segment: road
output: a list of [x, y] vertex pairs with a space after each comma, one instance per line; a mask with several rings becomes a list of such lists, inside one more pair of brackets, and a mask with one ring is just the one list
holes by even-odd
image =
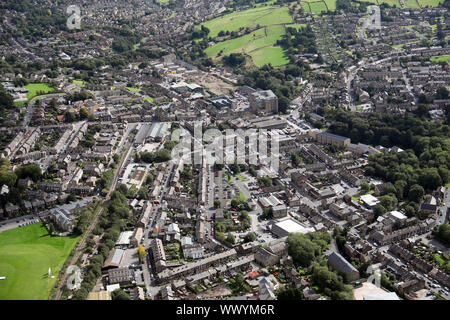
[[35, 102], [38, 100], [45, 99], [54, 98], [56, 99], [65, 95], [64, 93], [57, 93], [55, 94], [50, 94], [40, 97], [34, 99], [30, 102], [28, 104], [24, 117], [22, 125], [24, 126], [28, 126], [30, 123], [33, 115]]

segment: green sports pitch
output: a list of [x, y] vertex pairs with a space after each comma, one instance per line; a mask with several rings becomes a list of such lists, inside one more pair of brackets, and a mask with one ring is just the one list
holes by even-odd
[[[64, 237], [50, 236], [45, 226], [41, 223], [35, 224], [5, 231], [0, 234], [0, 277], [6, 277], [6, 279], [0, 281], [0, 300], [47, 300], [51, 290], [63, 265], [77, 241], [78, 237]], [[50, 267], [51, 268], [53, 279], [47, 275]]]

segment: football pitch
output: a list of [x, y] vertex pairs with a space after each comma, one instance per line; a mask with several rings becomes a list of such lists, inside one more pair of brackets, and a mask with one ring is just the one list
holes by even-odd
[[[0, 233], [0, 277], [6, 277], [6, 280], [0, 280], [0, 300], [44, 300], [48, 299], [51, 289], [55, 282], [58, 274], [63, 265], [77, 241], [78, 237], [58, 237], [50, 236], [43, 223], [37, 223], [31, 225], [10, 230]], [[54, 278], [48, 276], [49, 266]]]

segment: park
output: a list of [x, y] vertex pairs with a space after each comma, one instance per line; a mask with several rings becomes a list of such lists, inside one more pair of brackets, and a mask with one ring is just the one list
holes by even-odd
[[[74, 236], [68, 237], [59, 237], [50, 235], [42, 222], [2, 232], [0, 235], [0, 277], [6, 277], [0, 283], [0, 300], [47, 300], [54, 284], [62, 267], [79, 238]], [[49, 268], [51, 268], [51, 275], [49, 278]]]

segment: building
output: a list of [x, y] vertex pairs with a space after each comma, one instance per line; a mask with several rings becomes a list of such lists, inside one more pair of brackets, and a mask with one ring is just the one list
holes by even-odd
[[290, 218], [279, 222], [272, 225], [271, 232], [280, 237], [285, 237], [289, 235], [291, 233], [300, 233], [304, 234], [315, 231], [314, 228], [305, 226], [295, 219], [291, 218]]
[[112, 294], [108, 291], [101, 290], [103, 291], [95, 292], [90, 292], [86, 300], [112, 300], [111, 295]]
[[50, 217], [56, 224], [60, 230], [67, 232], [71, 232], [73, 229], [75, 225], [75, 219], [67, 210], [63, 209], [54, 209], [50, 215]]
[[131, 239], [133, 235], [133, 231], [125, 231], [120, 233], [119, 238], [116, 243], [116, 246], [118, 246], [124, 249], [128, 248], [130, 244]]
[[115, 269], [118, 268], [121, 262], [125, 252], [125, 250], [119, 249], [115, 249], [110, 252], [110, 253], [103, 266], [102, 271], [106, 272], [111, 269]]
[[257, 114], [265, 114], [278, 113], [278, 99], [276, 95], [270, 90], [259, 90], [254, 92], [249, 95], [249, 99], [250, 107], [251, 111]]
[[356, 268], [343, 257], [339, 253], [333, 252], [327, 256], [329, 265], [336, 270], [345, 274], [349, 282], [350, 281], [354, 281], [360, 278], [359, 272]]
[[113, 269], [108, 271], [108, 280], [109, 284], [117, 284], [124, 285], [131, 284], [134, 279], [134, 274], [132, 270], [128, 268], [120, 268], [116, 269]]
[[337, 135], [327, 132], [321, 132], [316, 135], [316, 140], [320, 143], [324, 144], [335, 145], [341, 147], [347, 147], [350, 145], [351, 139], [349, 138]]
[[361, 196], [360, 199], [368, 208], [372, 208], [377, 205], [380, 201], [375, 197], [370, 194], [366, 194]]

